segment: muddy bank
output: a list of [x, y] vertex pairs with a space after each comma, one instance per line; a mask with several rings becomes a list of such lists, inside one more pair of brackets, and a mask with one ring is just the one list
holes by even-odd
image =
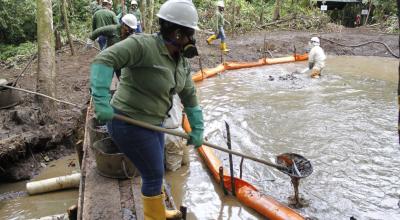
[[[21, 99], [18, 105], [8, 109], [0, 109], [0, 181], [11, 181], [31, 178], [42, 167], [48, 162], [74, 152], [75, 145], [81, 144], [82, 135], [82, 130], [86, 108], [89, 99], [88, 86], [88, 77], [89, 63], [97, 52], [94, 50], [84, 50], [81, 45], [75, 45], [77, 52], [76, 56], [71, 56], [68, 48], [64, 47], [62, 51], [57, 53], [56, 63], [57, 67], [57, 98], [63, 100], [84, 106], [80, 109], [64, 104], [56, 103], [55, 118], [49, 118], [47, 112], [43, 112], [42, 108], [37, 104], [32, 94], [18, 92]], [[27, 70], [18, 82], [17, 87], [33, 91], [35, 91], [36, 81], [35, 76], [37, 68], [37, 60], [35, 60]], [[26, 63], [21, 63], [18, 68], [2, 68], [1, 78], [5, 78], [10, 82], [14, 81], [22, 70]]]
[[[0, 181], [9, 180], [25, 179], [31, 177], [41, 166], [32, 166], [33, 160], [32, 155], [38, 155], [42, 152], [55, 151], [51, 159], [59, 158], [65, 153], [73, 152], [75, 143], [81, 144], [84, 115], [85, 108], [79, 109], [63, 104], [57, 104], [56, 118], [50, 120], [37, 104], [31, 94], [19, 93], [22, 99], [21, 104], [12, 108], [0, 111]], [[254, 61], [264, 56], [265, 47], [268, 51], [267, 57], [280, 57], [293, 54], [295, 50], [299, 53], [304, 53], [311, 36], [319, 36], [346, 45], [354, 45], [369, 41], [380, 41], [385, 43], [397, 54], [399, 45], [398, 36], [379, 33], [363, 28], [352, 29], [344, 28], [338, 32], [328, 33], [318, 33], [294, 31], [256, 32], [241, 35], [228, 35], [226, 41], [231, 52], [222, 58], [228, 61]], [[88, 50], [84, 49], [82, 45], [76, 44], [76, 56], [71, 56], [68, 47], [64, 47], [57, 55], [57, 98], [73, 103], [85, 106], [89, 99], [89, 66], [91, 61], [98, 52], [94, 49]], [[370, 56], [393, 57], [384, 46], [377, 44], [370, 44], [356, 48], [340, 46], [322, 39], [321, 45], [328, 55], [349, 55]], [[206, 41], [208, 34], [200, 32], [197, 35], [198, 47], [201, 54], [202, 68], [213, 67], [221, 62], [221, 54], [219, 48], [219, 40], [214, 41], [212, 45], [207, 45]], [[17, 87], [35, 91], [35, 75], [37, 66], [36, 59], [18, 83]], [[9, 81], [13, 82], [26, 64], [21, 62], [18, 66], [6, 67], [0, 67], [1, 78], [5, 78]], [[194, 72], [200, 69], [199, 58], [195, 58], [190, 61]]]
[[[291, 55], [296, 51], [299, 54], [306, 52], [308, 42], [312, 36], [317, 36], [321, 37], [321, 46], [328, 55], [374, 56], [387, 57], [393, 57], [383, 45], [374, 43], [358, 47], [344, 47], [334, 43], [330, 42], [331, 41], [346, 45], [357, 45], [365, 42], [374, 41], [379, 41], [388, 45], [395, 54], [399, 54], [399, 35], [379, 33], [367, 28], [346, 28], [342, 27], [336, 32], [316, 32], [294, 31], [276, 31], [270, 32], [264, 31], [250, 33], [243, 35], [228, 35], [226, 42], [230, 50], [229, 54], [223, 57], [224, 60], [231, 61], [253, 61], [265, 56], [263, 52], [268, 50], [266, 57], [279, 57]], [[200, 32], [197, 38], [201, 55], [203, 68], [213, 67], [221, 62], [221, 54], [219, 48], [219, 40], [215, 40], [211, 46], [206, 43], [207, 37], [211, 35]], [[195, 57], [192, 61], [192, 68], [197, 71], [199, 68], [199, 59]]]

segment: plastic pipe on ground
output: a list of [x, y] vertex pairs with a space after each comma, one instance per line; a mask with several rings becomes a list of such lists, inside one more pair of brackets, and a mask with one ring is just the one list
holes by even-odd
[[31, 195], [48, 192], [64, 189], [80, 187], [79, 186], [81, 174], [79, 173], [78, 173], [70, 175], [57, 177], [43, 180], [30, 182], [26, 184], [26, 188], [29, 195]]

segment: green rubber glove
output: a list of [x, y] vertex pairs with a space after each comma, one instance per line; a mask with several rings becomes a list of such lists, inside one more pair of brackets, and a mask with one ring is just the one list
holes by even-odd
[[102, 122], [106, 122], [112, 120], [114, 114], [113, 109], [110, 104], [110, 100], [111, 96], [109, 90], [112, 81], [113, 75], [113, 68], [110, 67], [103, 64], [92, 64], [91, 67], [91, 75], [90, 75], [92, 95], [94, 103], [95, 111], [95, 115], [98, 120]]
[[203, 116], [201, 108], [198, 106], [194, 106], [196, 107], [186, 107], [184, 110], [187, 115], [192, 131], [189, 134], [190, 138], [187, 143], [190, 145], [194, 145], [196, 149], [197, 148], [200, 147], [203, 143], [203, 139], [204, 125]]

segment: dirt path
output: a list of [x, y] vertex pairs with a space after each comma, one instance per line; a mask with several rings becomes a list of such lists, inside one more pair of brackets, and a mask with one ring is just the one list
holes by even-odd
[[[83, 127], [84, 109], [75, 109], [70, 106], [58, 104], [57, 112], [58, 118], [53, 122], [45, 121], [40, 107], [36, 105], [31, 94], [21, 94], [22, 100], [21, 104], [12, 108], [0, 110], [0, 180], [16, 180], [29, 178], [37, 172], [40, 167], [46, 164], [48, 160], [56, 159], [66, 154], [74, 152], [74, 147], [82, 137], [78, 129]], [[295, 45], [297, 53], [304, 53], [309, 39], [315, 35], [347, 45], [354, 45], [369, 41], [380, 41], [386, 43], [394, 52], [398, 54], [399, 42], [399, 36], [376, 33], [366, 29], [344, 29], [336, 33], [316, 33], [285, 31], [249, 33], [245, 35], [228, 36], [227, 43], [231, 51], [224, 59], [231, 61], [254, 61], [263, 56], [264, 38], [265, 38], [266, 47], [274, 57], [279, 57], [293, 54]], [[71, 57], [68, 48], [64, 47], [64, 52], [57, 52], [57, 98], [81, 105], [86, 105], [89, 99], [88, 85], [89, 67], [91, 61], [97, 53], [95, 49], [87, 50], [83, 49], [81, 45], [76, 45], [78, 49], [78, 55]], [[321, 45], [328, 55], [351, 55], [392, 57], [382, 44], [369, 44], [365, 46], [356, 48], [344, 47], [322, 40]], [[221, 62], [219, 47], [219, 41], [215, 41], [213, 45], [207, 45], [205, 41], [207, 35], [200, 32], [197, 36], [199, 48], [202, 55], [202, 68], [213, 67]], [[34, 62], [20, 81], [17, 86], [29, 90], [35, 90], [35, 72], [38, 64]], [[14, 81], [25, 64], [19, 64], [20, 68], [1, 69], [1, 78], [5, 78], [9, 81]], [[195, 71], [199, 70], [199, 58], [191, 59], [192, 69]]]

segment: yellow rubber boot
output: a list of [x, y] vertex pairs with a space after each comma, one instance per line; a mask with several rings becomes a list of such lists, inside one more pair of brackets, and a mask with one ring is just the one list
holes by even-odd
[[227, 49], [227, 46], [225, 42], [222, 42], [220, 45], [221, 52], [222, 50], [225, 54], [229, 52], [229, 49]]
[[[165, 211], [166, 219], [181, 219], [182, 217], [182, 212], [181, 214], [180, 210], [169, 210], [165, 208]], [[165, 200], [165, 194], [163, 193], [161, 194], [163, 198], [163, 203]]]
[[216, 39], [218, 37], [216, 35], [212, 35], [206, 40], [209, 45], [213, 42], [212, 41]]
[[143, 208], [144, 216], [144, 220], [166, 220], [166, 215], [163, 196], [161, 195], [154, 196], [150, 197], [144, 196], [142, 194]]

